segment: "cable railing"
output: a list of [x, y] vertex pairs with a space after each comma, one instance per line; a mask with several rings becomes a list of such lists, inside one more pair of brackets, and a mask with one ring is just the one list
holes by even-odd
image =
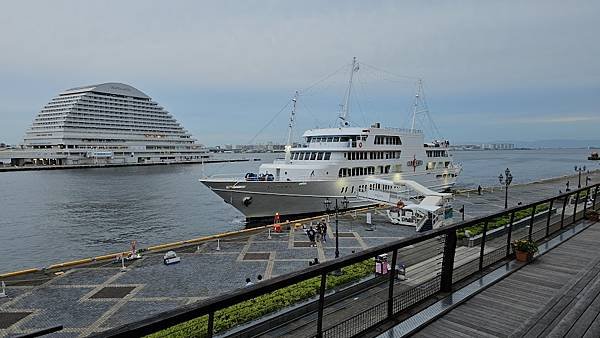
[[[229, 292], [210, 299], [187, 305], [134, 322], [98, 333], [97, 337], [138, 336], [151, 334], [167, 329], [172, 330], [164, 335], [178, 335], [176, 331], [190, 321], [196, 321], [201, 318], [206, 321], [205, 326], [195, 326], [200, 332], [192, 332], [196, 336], [212, 337], [215, 333], [226, 334], [223, 324], [215, 325], [216, 314], [230, 307], [241, 309], [261, 296], [273, 293], [284, 288], [310, 282], [315, 291], [310, 298], [316, 306], [311, 308], [315, 317], [314, 331], [307, 336], [326, 337], [346, 337], [359, 336], [436, 294], [451, 292], [455, 283], [513, 256], [512, 241], [524, 238], [541, 241], [561, 231], [567, 226], [583, 219], [590, 209], [596, 210], [600, 205], [597, 200], [600, 183], [534, 202], [506, 209], [481, 217], [428, 231], [371, 248], [264, 281], [255, 285]], [[333, 276], [382, 254], [390, 254], [392, 271], [379, 277], [385, 280], [378, 292], [385, 297], [373, 297], [372, 302], [342, 319], [330, 317], [333, 311], [325, 311], [332, 303], [330, 298], [336, 294], [328, 286]], [[481, 240], [476, 247], [461, 246], [458, 236], [466, 229], [476, 229], [481, 232]], [[395, 268], [402, 261], [411, 260], [413, 274], [408, 282], [398, 278]], [[506, 231], [502, 236], [486, 236], [499, 226], [505, 227]], [[518, 227], [513, 225], [518, 218], [529, 220], [529, 225]], [[537, 211], [549, 210], [541, 216]]]

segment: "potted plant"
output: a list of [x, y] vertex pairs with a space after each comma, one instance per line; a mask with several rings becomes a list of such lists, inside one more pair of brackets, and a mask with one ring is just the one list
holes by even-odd
[[533, 256], [538, 250], [538, 246], [534, 241], [526, 239], [517, 240], [513, 241], [512, 245], [515, 251], [517, 261], [524, 262], [529, 262], [532, 260]]
[[599, 218], [599, 214], [597, 211], [593, 210], [588, 210], [586, 213], [586, 219], [597, 222], [600, 220]]

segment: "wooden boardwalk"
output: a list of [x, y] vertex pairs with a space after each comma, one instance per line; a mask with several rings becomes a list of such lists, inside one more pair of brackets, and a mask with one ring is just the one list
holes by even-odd
[[483, 291], [416, 333], [415, 337], [562, 337], [600, 337], [600, 249], [600, 224], [596, 223], [577, 235], [518, 271]]

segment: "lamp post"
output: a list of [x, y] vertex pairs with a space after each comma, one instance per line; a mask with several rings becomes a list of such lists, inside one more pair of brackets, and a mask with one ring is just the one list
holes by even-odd
[[[335, 258], [339, 258], [339, 242], [338, 215], [339, 211], [338, 200], [336, 197], [335, 202], [335, 209], [334, 207], [335, 215]], [[331, 204], [332, 202], [328, 199], [330, 198], [326, 198], [324, 202], [325, 208], [328, 214], [331, 210]], [[346, 196], [344, 196], [342, 201], [343, 209], [347, 209], [349, 201], [347, 200]]]
[[505, 178], [502, 174], [502, 173], [498, 176], [499, 182], [502, 186], [503, 183], [505, 186], [505, 204], [504, 208], [507, 209], [508, 205], [507, 203], [508, 193], [508, 188], [512, 181], [513, 177], [509, 169], [510, 168], [506, 168], [505, 173]]
[[578, 168], [577, 164], [574, 168], [575, 171], [578, 172], [578, 188], [581, 188], [581, 173], [586, 171], [586, 167], [584, 165], [583, 167], [579, 166]]

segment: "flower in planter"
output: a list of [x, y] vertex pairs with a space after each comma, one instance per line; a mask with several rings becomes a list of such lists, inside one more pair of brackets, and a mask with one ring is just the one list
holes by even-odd
[[515, 251], [519, 251], [531, 254], [538, 252], [538, 247], [536, 243], [534, 241], [526, 239], [522, 239], [520, 240], [516, 240], [512, 242], [512, 245]]

